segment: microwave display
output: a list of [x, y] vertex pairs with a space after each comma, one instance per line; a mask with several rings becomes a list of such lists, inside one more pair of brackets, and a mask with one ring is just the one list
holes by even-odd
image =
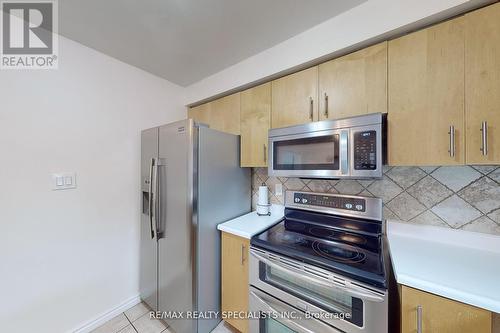
[[275, 170], [339, 170], [339, 134], [334, 134], [307, 138], [293, 139], [273, 142], [273, 154], [274, 152], [273, 166]]
[[367, 131], [362, 131], [354, 133], [354, 170], [375, 170], [377, 167], [377, 154], [376, 131], [374, 130]]

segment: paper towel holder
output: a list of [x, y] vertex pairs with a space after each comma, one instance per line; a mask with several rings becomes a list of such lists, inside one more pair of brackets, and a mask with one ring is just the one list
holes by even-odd
[[[271, 204], [264, 205], [256, 204], [256, 211], [258, 216], [271, 216], [270, 208]], [[265, 212], [267, 213], [264, 213]]]

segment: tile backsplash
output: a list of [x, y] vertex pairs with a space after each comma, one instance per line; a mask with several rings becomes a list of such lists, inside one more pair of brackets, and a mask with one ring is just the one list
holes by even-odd
[[377, 180], [320, 180], [278, 177], [268, 177], [266, 168], [253, 168], [252, 173], [252, 207], [257, 201], [258, 187], [264, 183], [269, 187], [270, 202], [283, 204], [283, 196], [275, 196], [275, 184], [283, 184], [283, 190], [296, 190], [369, 196], [382, 198], [384, 203], [384, 218], [401, 220], [402, 222], [440, 226], [500, 235], [500, 166], [406, 167], [395, 167], [385, 166], [383, 179]]

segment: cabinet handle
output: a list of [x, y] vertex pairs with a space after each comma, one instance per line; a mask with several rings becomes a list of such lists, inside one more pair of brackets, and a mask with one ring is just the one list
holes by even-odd
[[421, 305], [418, 305], [416, 309], [417, 318], [417, 333], [422, 333], [422, 317], [423, 309]]
[[244, 265], [245, 257], [245, 255], [244, 257], [246, 247], [243, 243], [241, 246], [241, 265]]
[[312, 122], [313, 120], [313, 99], [314, 98], [310, 97], [310, 118]]
[[483, 121], [481, 127], [480, 131], [482, 132], [482, 145], [480, 149], [482, 151], [482, 155], [485, 156], [488, 154], [488, 126], [486, 121]]
[[455, 149], [456, 151], [455, 142], [455, 127], [452, 125], [451, 125], [448, 132], [449, 136], [449, 149], [448, 151], [450, 155], [450, 157], [455, 157]]
[[267, 162], [267, 149], [266, 144], [263, 144], [263, 150], [264, 158], [264, 162]]
[[324, 115], [327, 119], [329, 117], [328, 104], [329, 98], [327, 94], [328, 93], [324, 93], [324, 100], [325, 104]]

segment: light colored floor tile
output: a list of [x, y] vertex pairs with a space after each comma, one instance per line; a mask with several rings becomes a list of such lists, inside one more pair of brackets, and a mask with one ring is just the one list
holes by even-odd
[[113, 318], [101, 326], [96, 329], [91, 332], [93, 333], [117, 333], [131, 323], [129, 323], [129, 322], [123, 313]]
[[162, 332], [166, 329], [166, 325], [162, 322], [156, 319], [154, 319], [150, 318], [149, 314], [146, 314], [141, 317], [132, 323], [138, 333], [158, 333]]
[[126, 317], [132, 322], [134, 321], [143, 315], [150, 311], [150, 310], [145, 303], [141, 302], [133, 307], [126, 311], [125, 312]]
[[223, 321], [221, 321], [218, 325], [211, 333], [236, 333], [239, 332], [228, 324]]
[[123, 329], [118, 332], [119, 333], [137, 333], [135, 329], [134, 329], [132, 325], [129, 325], [127, 326]]

